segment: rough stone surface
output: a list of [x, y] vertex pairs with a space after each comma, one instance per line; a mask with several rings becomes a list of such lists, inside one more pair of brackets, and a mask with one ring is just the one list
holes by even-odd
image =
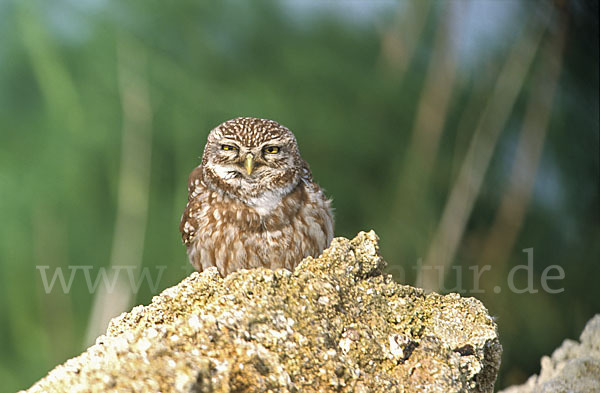
[[501, 350], [496, 325], [480, 301], [452, 294], [445, 296], [398, 284], [382, 271], [385, 264], [378, 251], [378, 239], [374, 232], [362, 233], [352, 240], [337, 238], [319, 259], [306, 258], [295, 271], [259, 269], [236, 272], [222, 279], [214, 269], [192, 274], [176, 286], [163, 291], [147, 306], [139, 306], [112, 320], [106, 335], [99, 337], [94, 345], [81, 355], [59, 366], [30, 388], [28, 392], [159, 392], [321, 392], [492, 392], [500, 362]]
[[511, 387], [502, 391], [501, 393], [546, 393], [581, 392], [589, 393], [600, 392], [600, 314], [596, 314], [587, 324], [580, 337], [580, 342], [565, 340], [560, 347], [555, 350], [551, 357], [544, 356], [541, 361], [541, 369], [540, 374], [531, 376], [525, 384]]

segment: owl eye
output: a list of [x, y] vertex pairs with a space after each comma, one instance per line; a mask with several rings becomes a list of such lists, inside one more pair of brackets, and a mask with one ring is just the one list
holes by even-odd
[[234, 151], [238, 150], [238, 148], [234, 146], [230, 145], [223, 144], [222, 146], [221, 144], [221, 150], [230, 151]]
[[280, 150], [281, 149], [277, 146], [268, 146], [264, 148], [263, 147], [263, 152], [269, 154], [275, 154], [279, 152]]

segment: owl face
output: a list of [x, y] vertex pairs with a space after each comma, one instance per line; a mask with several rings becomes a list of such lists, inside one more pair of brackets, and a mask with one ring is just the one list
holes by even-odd
[[256, 198], [262, 197], [267, 193], [280, 197], [290, 192], [299, 182], [302, 171], [306, 164], [300, 155], [295, 137], [291, 131], [274, 121], [255, 118], [244, 117], [230, 120], [221, 124], [210, 132], [203, 156], [203, 176], [208, 186], [215, 190], [222, 190], [231, 196], [251, 205]]

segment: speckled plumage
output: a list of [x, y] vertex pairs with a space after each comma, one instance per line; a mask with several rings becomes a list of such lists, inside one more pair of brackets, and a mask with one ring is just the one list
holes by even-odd
[[333, 220], [330, 204], [317, 184], [313, 182], [312, 175], [308, 165], [300, 155], [295, 137], [291, 131], [274, 121], [247, 117], [241, 117], [224, 122], [210, 132], [200, 166], [196, 167], [189, 176], [188, 189], [188, 203], [181, 219], [180, 230], [191, 264], [200, 271], [215, 265], [223, 276], [238, 269], [259, 267], [292, 269], [306, 256], [318, 256], [330, 243], [333, 237]]

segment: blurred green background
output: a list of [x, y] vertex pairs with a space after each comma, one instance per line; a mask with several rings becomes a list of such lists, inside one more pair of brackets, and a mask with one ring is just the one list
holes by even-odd
[[[334, 200], [337, 236], [351, 237], [363, 229], [375, 229], [381, 238], [381, 250], [396, 280], [444, 292], [456, 291], [481, 299], [497, 320], [505, 351], [497, 388], [520, 382], [539, 370], [539, 359], [568, 338], [577, 338], [586, 321], [600, 310], [598, 47], [598, 2], [581, 0], [547, 1], [320, 1], [240, 2], [67, 0], [0, 0], [0, 335], [0, 390], [9, 392], [29, 386], [56, 365], [81, 352], [106, 326], [106, 319], [141, 303], [191, 273], [178, 231], [179, 218], [186, 202], [186, 177], [199, 160], [208, 131], [223, 121], [243, 115], [275, 119], [293, 130], [316, 178]], [[532, 270], [510, 273], [514, 266], [528, 264], [527, 248], [533, 248]], [[98, 274], [121, 271], [114, 289]], [[562, 269], [565, 278], [548, 281], [552, 293], [541, 286], [542, 277], [561, 275], [554, 265]], [[65, 291], [58, 276], [50, 283], [56, 272], [65, 274]], [[474, 268], [484, 273], [474, 282]]]

